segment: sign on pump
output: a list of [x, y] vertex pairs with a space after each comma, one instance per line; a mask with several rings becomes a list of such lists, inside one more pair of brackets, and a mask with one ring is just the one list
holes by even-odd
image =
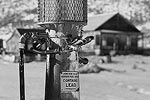
[[61, 78], [61, 91], [64, 92], [74, 92], [79, 90], [79, 72], [73, 71], [74, 72], [69, 71], [71, 72], [67, 71], [69, 72], [62, 72], [60, 76]]

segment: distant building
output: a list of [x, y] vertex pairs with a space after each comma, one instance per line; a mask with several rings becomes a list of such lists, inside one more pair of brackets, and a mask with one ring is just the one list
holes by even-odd
[[86, 33], [85, 32], [84, 36], [89, 35], [93, 35], [95, 38], [95, 40], [88, 44], [89, 45], [83, 47], [83, 50], [89, 51], [93, 52], [93, 51], [98, 55], [104, 54], [108, 54], [113, 51], [119, 54], [136, 53], [138, 49], [138, 37], [143, 35], [142, 34], [131, 22], [130, 22], [120, 14], [118, 13], [114, 13], [116, 14], [98, 15], [91, 17], [88, 18], [88, 24], [83, 29]]
[[[150, 49], [150, 29], [146, 28], [145, 28], [141, 29], [141, 30], [143, 34], [143, 39], [142, 37], [139, 41], [139, 44], [143, 44], [143, 49], [145, 50], [146, 49]], [[149, 24], [150, 26], [150, 23]]]
[[[3, 53], [4, 54], [9, 52], [15, 52], [15, 50], [13, 51], [12, 48], [13, 50], [16, 46], [16, 43], [18, 39], [14, 38], [16, 39], [13, 39], [15, 35], [16, 35], [13, 30], [12, 28], [12, 24], [9, 24], [9, 25], [0, 29], [0, 53]], [[11, 40], [15, 40], [13, 41]], [[13, 42], [15, 41], [15, 43]]]

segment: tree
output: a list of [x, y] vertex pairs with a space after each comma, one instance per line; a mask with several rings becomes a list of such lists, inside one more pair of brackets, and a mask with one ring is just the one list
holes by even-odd
[[128, 19], [135, 24], [143, 24], [145, 22], [150, 21], [150, 11], [149, 13], [150, 7], [150, 1], [148, 0], [89, 0], [88, 7], [88, 12], [94, 14], [109, 13], [114, 12], [118, 12], [125, 16]]
[[[21, 21], [29, 20], [33, 20], [33, 22], [35, 17], [36, 19], [36, 13], [37, 3], [38, 5], [37, 0], [2, 0], [0, 3], [1, 8], [0, 9], [0, 28], [9, 24], [9, 23], [13, 23], [12, 24], [16, 22], [17, 23]], [[33, 15], [33, 17], [30, 16]], [[29, 15], [30, 17], [30, 18], [28, 17]]]

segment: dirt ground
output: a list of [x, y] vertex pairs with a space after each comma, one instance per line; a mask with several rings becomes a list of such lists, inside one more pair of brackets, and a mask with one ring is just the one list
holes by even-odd
[[[99, 72], [101, 73], [84, 74], [80, 74], [80, 83], [81, 91], [80, 96], [81, 100], [150, 100], [150, 56], [133, 55], [130, 55], [126, 56], [120, 56], [112, 57], [112, 63], [108, 63], [104, 64], [99, 63], [99, 58], [101, 57], [95, 56], [88, 56], [89, 60], [90, 61], [96, 63], [100, 66], [105, 68], [112, 69], [112, 72], [105, 71]], [[25, 73], [26, 93], [26, 100], [43, 100], [44, 96], [45, 74], [45, 62], [33, 62], [29, 63], [25, 63]], [[12, 63], [1, 60], [0, 61], [0, 100], [19, 100], [19, 81], [18, 64], [16, 63]]]

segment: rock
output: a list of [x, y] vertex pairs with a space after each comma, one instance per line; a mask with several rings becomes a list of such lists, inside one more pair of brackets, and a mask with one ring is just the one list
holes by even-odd
[[100, 49], [95, 49], [94, 52], [95, 50], [95, 55], [99, 56], [100, 54]]
[[135, 64], [134, 64], [132, 68], [132, 69], [137, 70], [139, 70], [145, 72], [146, 70], [146, 69], [139, 67]]
[[86, 65], [82, 66], [80, 66], [79, 71], [81, 73], [98, 73], [102, 71], [112, 72], [119, 73], [124, 73], [127, 71], [123, 70], [118, 70], [107, 68], [101, 67], [94, 63], [90, 62]]
[[113, 51], [110, 51], [109, 55], [112, 56], [116, 56], [117, 52], [115, 50], [111, 50]]
[[98, 73], [103, 70], [103, 69], [98, 66], [98, 65], [91, 62], [87, 63], [89, 64], [83, 66], [79, 68], [79, 72], [82, 73]]
[[15, 55], [5, 55], [1, 58], [4, 60], [10, 62], [15, 62]]
[[112, 56], [108, 55], [106, 56], [105, 56], [101, 59], [103, 59], [105, 63], [109, 63], [112, 62], [111, 57]]
[[104, 64], [104, 60], [103, 59], [99, 59], [99, 61], [98, 62], [102, 64], [103, 62]]

